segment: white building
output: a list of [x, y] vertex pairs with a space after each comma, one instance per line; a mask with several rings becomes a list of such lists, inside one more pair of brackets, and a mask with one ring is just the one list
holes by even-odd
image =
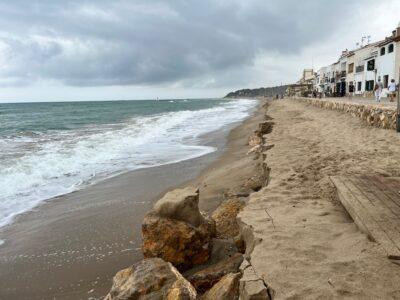
[[388, 90], [387, 88], [390, 80], [395, 79], [395, 81], [398, 81], [398, 78], [395, 78], [396, 71], [395, 68], [395, 49], [398, 45], [391, 39], [389, 38], [377, 45], [378, 49], [379, 49], [377, 55], [376, 60], [377, 68], [377, 78], [382, 80], [383, 85], [384, 89], [383, 90], [382, 96], [386, 98]]
[[366, 90], [367, 73], [368, 75], [368, 79], [374, 79], [375, 75], [374, 71], [375, 67], [375, 61], [373, 64], [373, 68], [371, 65], [372, 70], [368, 70], [368, 65], [367, 61], [372, 60], [370, 59], [375, 59], [376, 51], [376, 44], [369, 44], [358, 49], [354, 50], [354, 56], [353, 60], [355, 65], [354, 72], [354, 76], [355, 94], [359, 95], [363, 95]]
[[371, 44], [366, 45], [351, 51], [347, 50], [343, 51], [338, 61], [325, 67], [320, 68], [316, 75], [314, 86], [314, 90], [321, 92], [327, 95], [344, 96], [348, 93], [349, 84], [353, 84], [355, 88], [354, 91], [356, 95], [372, 96], [375, 84], [379, 78], [383, 85], [383, 97], [387, 96], [387, 89], [388, 85], [393, 78], [398, 85], [400, 81], [400, 22], [398, 27], [392, 31], [392, 35], [384, 40]]

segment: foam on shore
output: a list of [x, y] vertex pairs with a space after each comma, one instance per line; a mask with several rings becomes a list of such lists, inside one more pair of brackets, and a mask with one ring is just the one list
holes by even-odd
[[89, 126], [69, 131], [54, 131], [22, 137], [12, 137], [1, 140], [0, 148], [3, 152], [0, 158], [0, 178], [2, 178], [2, 194], [0, 198], [0, 227], [10, 223], [15, 216], [31, 209], [45, 200], [68, 193], [103, 179], [132, 170], [152, 167], [181, 161], [201, 156], [217, 150], [212, 147], [201, 145], [200, 136], [222, 128], [226, 125], [243, 120], [249, 114], [248, 110], [256, 104], [250, 100], [227, 101], [227, 102], [215, 107], [191, 111], [187, 110], [168, 112], [146, 116], [136, 116], [123, 123]]

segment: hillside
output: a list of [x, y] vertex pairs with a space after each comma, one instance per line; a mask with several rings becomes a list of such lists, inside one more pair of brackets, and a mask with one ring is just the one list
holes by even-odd
[[288, 85], [284, 85], [280, 86], [271, 87], [263, 88], [265, 87], [253, 89], [243, 89], [228, 93], [224, 98], [230, 98], [249, 97], [259, 97], [263, 96], [268, 97], [272, 97], [278, 94], [281, 95], [285, 93], [287, 86]]

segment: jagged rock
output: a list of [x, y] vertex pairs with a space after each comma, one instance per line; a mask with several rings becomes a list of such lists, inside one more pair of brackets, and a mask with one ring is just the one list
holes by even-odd
[[142, 260], [128, 268], [119, 271], [113, 278], [113, 284], [111, 290], [104, 300], [123, 300], [134, 299], [143, 300], [148, 299], [193, 300], [197, 298], [197, 293], [193, 286], [173, 267], [171, 263], [166, 262], [159, 258], [151, 258]]
[[225, 201], [221, 203], [218, 207], [213, 213], [211, 217], [215, 222], [216, 228], [217, 237], [226, 238], [232, 238], [239, 234], [239, 228], [236, 219], [237, 214], [242, 210], [245, 205], [245, 202], [237, 198], [233, 198]]
[[174, 190], [168, 193], [154, 205], [153, 210], [146, 215], [142, 224], [142, 231], [143, 241], [142, 248], [144, 257], [159, 257], [171, 263], [181, 270], [185, 270], [195, 265], [202, 264], [208, 261], [212, 247], [212, 239], [215, 235], [215, 222], [206, 216], [201, 214], [198, 207], [199, 195], [198, 189], [191, 187]]
[[206, 218], [200, 226], [196, 227], [183, 221], [160, 217], [152, 211], [145, 216], [142, 226], [142, 231], [143, 241], [142, 248], [144, 257], [160, 257], [166, 261], [170, 262], [180, 270], [185, 270], [195, 265], [202, 264], [208, 261], [212, 247], [212, 237], [215, 236], [215, 222]]
[[229, 273], [234, 273], [238, 272], [240, 266], [243, 260], [243, 254], [237, 253], [229, 258], [225, 260], [219, 262], [204, 269], [199, 271], [192, 275], [188, 277], [188, 279], [198, 292], [202, 293], [209, 289], [224, 276]]
[[239, 280], [241, 276], [241, 273], [229, 273], [223, 277], [209, 290], [201, 297], [201, 300], [237, 300], [239, 296]]
[[182, 189], [176, 189], [165, 194], [164, 197], [157, 201], [154, 206], [153, 211], [159, 216], [173, 219], [183, 221], [197, 227], [205, 221], [199, 210], [198, 204], [199, 200], [199, 189], [192, 187], [187, 187]]

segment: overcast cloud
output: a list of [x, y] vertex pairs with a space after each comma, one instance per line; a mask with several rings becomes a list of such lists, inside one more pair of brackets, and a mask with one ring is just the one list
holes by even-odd
[[356, 42], [354, 38], [374, 31], [381, 38], [390, 33], [397, 24], [396, 13], [400, 7], [395, 1], [317, 0], [299, 1], [295, 0], [277, 1], [248, 0], [156, 1], [97, 1], [14, 0], [0, 2], [0, 99], [4, 101], [8, 99], [19, 100], [64, 99], [67, 94], [69, 100], [99, 99], [110, 97], [131, 99], [136, 98], [182, 96], [189, 97], [206, 96], [244, 87], [285, 83], [295, 80], [303, 67], [327, 63], [344, 47], [351, 48]]

